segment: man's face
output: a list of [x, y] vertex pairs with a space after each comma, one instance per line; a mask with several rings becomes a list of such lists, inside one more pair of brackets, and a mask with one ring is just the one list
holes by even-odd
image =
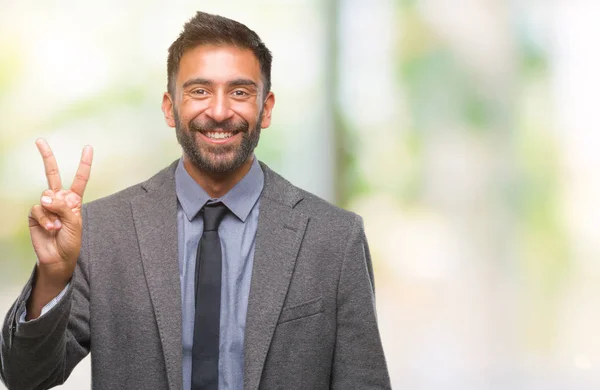
[[167, 93], [163, 99], [163, 109], [168, 124], [176, 129], [177, 138], [187, 158], [200, 170], [209, 173], [222, 173], [233, 172], [252, 159], [253, 152], [258, 143], [261, 129], [269, 126], [274, 97], [270, 92], [263, 101], [263, 84], [258, 60], [250, 50], [227, 46], [202, 45], [185, 52], [181, 59], [173, 97]]

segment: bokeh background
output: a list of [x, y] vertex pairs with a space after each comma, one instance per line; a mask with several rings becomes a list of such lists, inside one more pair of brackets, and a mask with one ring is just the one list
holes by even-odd
[[[42, 163], [33, 141], [45, 136], [55, 151], [65, 184], [71, 183], [83, 145], [95, 146], [95, 158], [86, 200], [94, 200], [145, 179], [181, 155], [172, 129], [166, 127], [159, 107], [165, 86], [167, 49], [185, 22], [198, 9], [237, 19], [257, 31], [274, 53], [273, 86], [277, 99], [272, 126], [264, 132], [256, 155], [294, 183], [363, 216], [375, 266], [379, 323], [394, 389], [600, 389], [600, 157], [599, 117], [600, 55], [598, 47], [600, 3], [594, 0], [317, 0], [145, 1], [0, 0], [0, 313], [5, 314], [35, 264], [27, 229], [27, 212], [46, 186]], [[63, 388], [80, 389], [91, 386], [88, 358], [79, 365]]]

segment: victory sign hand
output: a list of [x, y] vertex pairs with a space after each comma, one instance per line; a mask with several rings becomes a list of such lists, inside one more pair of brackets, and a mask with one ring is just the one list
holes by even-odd
[[[62, 290], [72, 277], [81, 247], [82, 225], [82, 218], [81, 213], [83, 196], [90, 174], [93, 155], [93, 150], [91, 146], [84, 147], [76, 174], [70, 189], [63, 188], [56, 160], [50, 147], [44, 139], [37, 139], [36, 144], [42, 156], [49, 188], [43, 192], [40, 203], [32, 207], [29, 216], [29, 226], [31, 239], [35, 253], [37, 257], [36, 284], [32, 298], [35, 302], [36, 289], [39, 298], [48, 294], [41, 294], [42, 289], [51, 295]], [[46, 296], [37, 303], [42, 304]]]

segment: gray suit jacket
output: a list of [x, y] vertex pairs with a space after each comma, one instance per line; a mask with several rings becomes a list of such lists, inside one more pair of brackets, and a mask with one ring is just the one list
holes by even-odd
[[[91, 351], [92, 367], [92, 388], [98, 389], [180, 389], [182, 385], [181, 296], [177, 255], [177, 202], [174, 179], [175, 163], [145, 182], [83, 206], [84, 225], [82, 248], [71, 286], [59, 304], [41, 318], [22, 324], [17, 321], [24, 308], [25, 298], [31, 289], [31, 279], [6, 316], [1, 337], [1, 377], [10, 389], [44, 389], [63, 383], [77, 363]], [[372, 267], [361, 218], [295, 187], [261, 163], [265, 176], [265, 187], [262, 194], [245, 334], [244, 389], [389, 389], [390, 384], [376, 320]]]

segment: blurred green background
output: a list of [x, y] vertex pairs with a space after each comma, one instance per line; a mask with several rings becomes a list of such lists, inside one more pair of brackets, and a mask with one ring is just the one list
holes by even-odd
[[[101, 197], [148, 178], [181, 154], [172, 129], [165, 126], [159, 104], [166, 84], [166, 50], [195, 10], [217, 13], [243, 22], [258, 33], [273, 52], [273, 88], [277, 99], [272, 126], [264, 132], [256, 155], [295, 184], [363, 216], [375, 264], [379, 322], [394, 389], [591, 389], [600, 387], [600, 261], [600, 138], [597, 133], [600, 56], [596, 43], [600, 3], [594, 1], [490, 0], [337, 0], [123, 1], [83, 2], [72, 0], [0, 0], [0, 203], [3, 222], [0, 226], [0, 310], [4, 315], [34, 265], [27, 227], [27, 212], [46, 187], [42, 163], [33, 141], [44, 136], [54, 149], [66, 186], [74, 174], [83, 145], [94, 145], [95, 158], [86, 201]], [[63, 388], [89, 388], [89, 359], [83, 361]]]

